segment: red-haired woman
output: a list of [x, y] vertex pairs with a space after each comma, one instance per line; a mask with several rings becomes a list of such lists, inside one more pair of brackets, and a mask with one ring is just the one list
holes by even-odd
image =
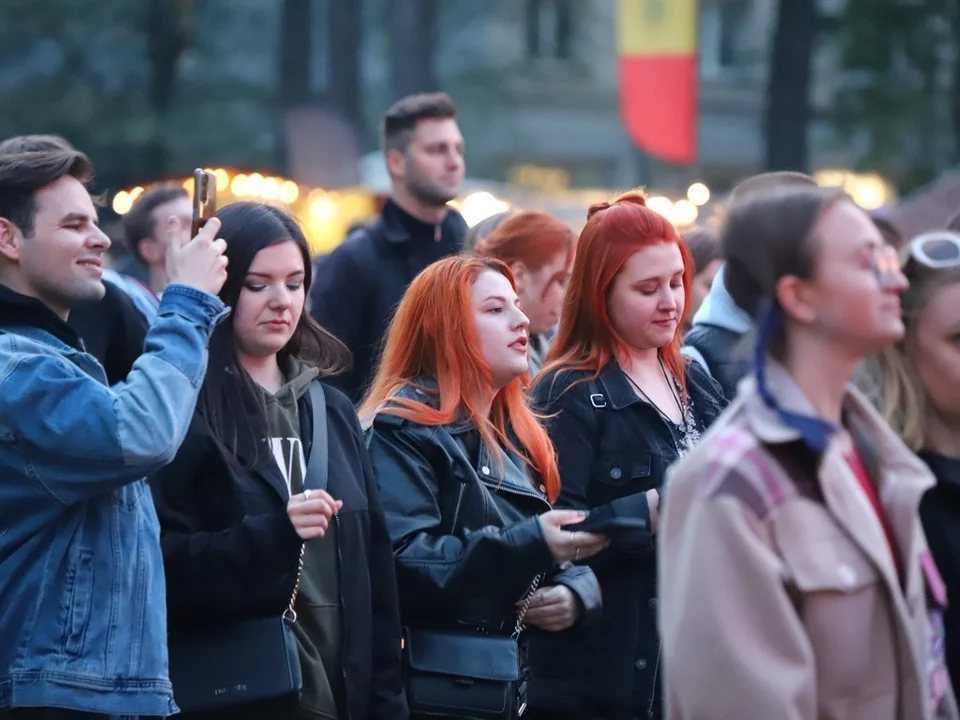
[[564, 630], [600, 610], [599, 587], [591, 570], [567, 562], [594, 555], [606, 545], [603, 536], [561, 529], [583, 518], [583, 513], [550, 510], [561, 489], [553, 445], [526, 402], [522, 385], [527, 372], [528, 318], [521, 312], [509, 269], [499, 261], [454, 256], [429, 266], [412, 283], [399, 306], [387, 337], [381, 365], [359, 413], [368, 429], [368, 445], [394, 550], [406, 643], [408, 699], [413, 717], [431, 711], [447, 717], [493, 717], [491, 707], [469, 706], [498, 697], [489, 686], [502, 684], [517, 668], [515, 631], [521, 607], [527, 624], [552, 632]]
[[478, 242], [473, 251], [476, 256], [499, 259], [508, 265], [514, 278], [522, 309], [530, 320], [528, 355], [531, 377], [535, 376], [541, 369], [560, 314], [574, 256], [576, 239], [572, 230], [564, 223], [547, 213], [539, 211], [524, 211], [515, 214], [500, 225], [489, 235]]
[[604, 600], [602, 624], [571, 643], [561, 636], [536, 642], [532, 660], [538, 676], [531, 704], [548, 710], [541, 717], [598, 718], [661, 717], [661, 703], [658, 691], [659, 639], [657, 628], [657, 574], [654, 549], [660, 494], [666, 468], [683, 454], [722, 410], [722, 391], [696, 364], [687, 364], [680, 352], [681, 332], [689, 304], [692, 260], [683, 240], [665, 218], [647, 208], [641, 192], [630, 192], [611, 202], [592, 206], [580, 237], [559, 329], [546, 366], [532, 393], [549, 418], [548, 431], [558, 451], [558, 465], [563, 482], [559, 506], [590, 511], [591, 520], [613, 522], [626, 518], [632, 521], [591, 564], [600, 582]]

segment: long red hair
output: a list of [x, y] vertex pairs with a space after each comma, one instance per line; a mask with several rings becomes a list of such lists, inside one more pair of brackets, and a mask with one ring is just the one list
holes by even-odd
[[519, 261], [532, 270], [541, 268], [559, 253], [566, 252], [567, 266], [572, 262], [576, 239], [574, 232], [564, 223], [548, 213], [540, 211], [522, 211], [511, 216], [500, 225], [489, 235], [477, 242], [473, 252], [479, 258], [495, 258], [509, 264]]
[[671, 342], [658, 350], [661, 358], [686, 395], [685, 369], [686, 362], [681, 353], [682, 329], [689, 314], [693, 265], [691, 254], [684, 240], [668, 220], [647, 207], [644, 193], [637, 190], [622, 194], [613, 201], [594, 204], [588, 209], [588, 218], [579, 238], [570, 281], [562, 309], [558, 332], [552, 344], [542, 376], [556, 369], [589, 370], [594, 378], [609, 361], [629, 352], [628, 345], [611, 326], [608, 310], [608, 297], [613, 283], [626, 261], [635, 253], [647, 247], [663, 242], [676, 244], [680, 250], [684, 265], [683, 277], [685, 305], [676, 333]]
[[[381, 361], [369, 391], [359, 410], [360, 416], [367, 422], [379, 413], [392, 414], [426, 426], [446, 425], [465, 418], [472, 422], [488, 447], [502, 446], [522, 456], [540, 476], [552, 503], [559, 496], [560, 482], [554, 448], [546, 432], [527, 403], [521, 376], [497, 391], [488, 416], [479, 409], [494, 387], [492, 372], [483, 357], [475, 325], [470, 293], [472, 286], [483, 271], [495, 271], [514, 283], [508, 267], [498, 260], [451, 256], [430, 265], [415, 278], [402, 298], [387, 334]], [[404, 387], [425, 379], [437, 384], [420, 388], [439, 401], [439, 408], [396, 394]]]

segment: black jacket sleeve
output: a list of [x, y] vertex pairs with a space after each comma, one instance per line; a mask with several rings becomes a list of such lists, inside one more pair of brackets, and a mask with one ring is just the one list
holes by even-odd
[[404, 720], [409, 715], [401, 676], [401, 631], [396, 574], [391, 541], [381, 505], [375, 476], [358, 421], [354, 418], [356, 425], [357, 440], [367, 495], [370, 525], [369, 570], [371, 581], [373, 656], [372, 679], [369, 720]]
[[[314, 319], [325, 329], [334, 335], [347, 346], [351, 353], [355, 353], [363, 341], [367, 284], [364, 269], [360, 267], [347, 247], [341, 246], [316, 263], [312, 283], [310, 312]], [[370, 273], [373, 268], [366, 268]]]
[[550, 583], [554, 585], [563, 585], [570, 589], [578, 599], [582, 610], [582, 614], [575, 627], [587, 627], [598, 621], [602, 613], [602, 598], [600, 585], [592, 569], [587, 566], [577, 565], [567, 562], [559, 565], [557, 570]]
[[477, 597], [489, 598], [500, 607], [511, 608], [526, 592], [534, 575], [551, 569], [554, 562], [535, 516], [506, 527], [457, 528], [449, 535], [450, 518], [443, 517], [440, 502], [440, 482], [458, 482], [451, 477], [438, 477], [429, 459], [431, 439], [427, 429], [409, 425], [388, 416], [381, 416], [369, 432], [370, 456], [377, 479], [388, 530], [392, 539], [402, 605], [405, 599], [431, 607], [441, 607]]
[[[230, 481], [223, 475], [230, 472], [213, 448], [212, 440], [196, 427], [203, 421], [196, 417], [175, 461], [151, 477], [151, 487], [161, 527], [161, 544], [166, 576], [168, 611], [172, 625], [207, 625], [213, 620], [219, 623], [234, 622], [282, 612], [290, 597], [295, 579], [301, 541], [281, 505], [276, 512], [245, 516], [237, 525], [215, 532], [203, 531], [198, 527], [202, 485]], [[202, 496], [209, 499], [212, 493], [206, 492]]]
[[561, 483], [561, 492], [557, 507], [591, 511], [591, 515], [631, 517], [645, 521], [648, 530], [638, 530], [618, 537], [608, 548], [592, 558], [588, 563], [594, 567], [609, 563], [622, 555], [651, 550], [653, 546], [653, 535], [650, 531], [650, 512], [645, 493], [639, 493], [619, 498], [608, 504], [591, 508], [589, 501], [590, 487], [598, 453], [601, 433], [599, 415], [604, 409], [595, 408], [589, 403], [588, 383], [580, 383], [572, 387], [562, 378], [553, 383], [553, 375], [542, 379], [532, 391], [539, 410], [550, 418], [547, 423], [548, 433], [556, 449]]

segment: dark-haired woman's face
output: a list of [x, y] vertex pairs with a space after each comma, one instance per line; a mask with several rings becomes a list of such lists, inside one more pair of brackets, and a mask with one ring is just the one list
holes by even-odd
[[266, 247], [257, 253], [252, 261], [233, 311], [233, 329], [238, 352], [241, 356], [256, 357], [268, 357], [277, 353], [290, 341], [303, 312], [305, 300], [305, 270], [303, 256], [298, 245], [291, 240]]
[[637, 251], [629, 257], [613, 282], [607, 298], [608, 312], [613, 329], [632, 347], [638, 349], [651, 349], [663, 347], [670, 343], [676, 335], [680, 319], [684, 311], [685, 300], [683, 274], [684, 264], [680, 248], [674, 243], [662, 242]]
[[814, 279], [781, 283], [780, 302], [789, 315], [835, 346], [845, 348], [851, 356], [861, 357], [880, 349], [903, 337], [904, 329], [901, 314], [900, 295], [907, 287], [906, 279], [898, 273], [896, 279], [882, 287], [878, 277], [877, 264], [886, 242], [867, 214], [852, 202], [840, 200], [827, 209], [814, 229], [812, 241], [815, 260]]

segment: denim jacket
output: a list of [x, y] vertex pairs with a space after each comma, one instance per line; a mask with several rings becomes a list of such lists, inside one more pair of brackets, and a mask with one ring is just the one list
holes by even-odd
[[114, 389], [107, 387], [104, 371], [65, 324], [38, 302], [0, 286], [0, 596], [0, 711], [13, 707], [56, 707], [96, 713], [163, 716], [177, 711], [168, 674], [165, 592], [157, 516], [144, 477], [172, 460], [188, 428], [205, 371], [209, 336], [226, 311], [219, 299], [180, 284], [168, 287], [155, 322], [127, 381]]

